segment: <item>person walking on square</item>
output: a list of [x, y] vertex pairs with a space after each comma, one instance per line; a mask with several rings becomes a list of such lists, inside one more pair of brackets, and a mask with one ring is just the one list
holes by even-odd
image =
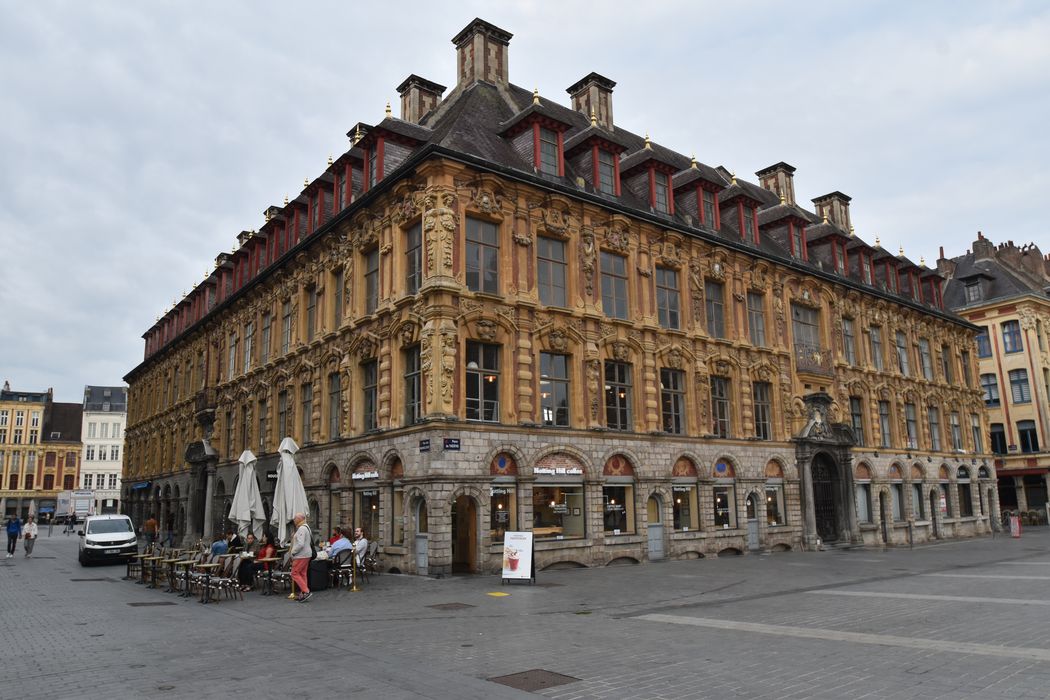
[[23, 537], [25, 553], [25, 558], [30, 558], [38, 535], [38, 526], [33, 515], [28, 515], [26, 523], [23, 528]]
[[297, 602], [307, 602], [312, 596], [309, 587], [307, 576], [309, 565], [313, 555], [311, 532], [303, 513], [296, 513], [293, 519], [296, 529], [292, 539], [291, 553], [292, 563], [292, 579], [300, 590]]
[[156, 541], [158, 526], [157, 520], [151, 512], [149, 519], [143, 524], [143, 532], [145, 536], [148, 550], [152, 548]]
[[16, 544], [22, 530], [22, 524], [19, 518], [15, 515], [9, 515], [6, 529], [8, 541], [6, 558], [12, 558], [16, 549]]

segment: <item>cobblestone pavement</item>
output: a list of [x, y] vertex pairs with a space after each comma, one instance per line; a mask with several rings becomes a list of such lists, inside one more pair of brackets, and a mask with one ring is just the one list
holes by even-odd
[[41, 537], [34, 558], [0, 559], [0, 698], [161, 698], [241, 696], [268, 698], [376, 695], [384, 698], [493, 698], [536, 697], [487, 679], [540, 668], [579, 680], [535, 691], [552, 698], [1048, 698], [1050, 689], [1050, 529], [1026, 530], [1022, 539], [986, 538], [896, 550], [862, 550], [746, 556], [599, 569], [540, 572], [537, 585], [502, 585], [496, 577], [457, 577], [441, 580], [387, 575], [376, 577], [361, 592], [323, 591], [305, 605], [249, 593], [245, 600], [206, 606], [123, 580], [123, 566], [83, 568], [76, 563], [75, 537]]

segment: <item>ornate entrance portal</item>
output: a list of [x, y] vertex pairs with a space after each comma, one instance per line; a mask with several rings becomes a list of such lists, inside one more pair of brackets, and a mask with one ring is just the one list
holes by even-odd
[[825, 542], [833, 542], [839, 540], [839, 513], [841, 509], [836, 499], [841, 490], [835, 467], [825, 455], [822, 454], [813, 459], [812, 469], [815, 521], [817, 535]]
[[828, 422], [832, 397], [822, 391], [804, 397], [808, 418], [806, 425], [794, 439], [796, 446], [796, 460], [800, 470], [802, 485], [802, 502], [804, 514], [804, 539], [807, 546], [815, 547], [818, 539], [825, 543], [849, 543], [861, 541], [857, 519], [852, 467], [852, 448], [856, 442], [852, 428], [845, 424]]

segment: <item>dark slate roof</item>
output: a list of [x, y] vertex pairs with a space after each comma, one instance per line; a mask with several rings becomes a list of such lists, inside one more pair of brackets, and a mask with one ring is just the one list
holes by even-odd
[[1028, 283], [1020, 276], [1014, 273], [1009, 267], [994, 259], [983, 259], [976, 262], [973, 252], [951, 259], [956, 264], [952, 277], [945, 286], [943, 293], [945, 308], [957, 309], [974, 304], [966, 301], [965, 291], [966, 281], [984, 276], [986, 283], [980, 303], [998, 299], [1004, 299], [1026, 294], [1032, 294], [1043, 297], [1049, 296], [1046, 292], [1036, 285]]
[[822, 221], [806, 228], [806, 240], [808, 244], [819, 242], [826, 238], [834, 236], [849, 238], [849, 234], [834, 223]]
[[511, 130], [517, 125], [534, 115], [545, 117], [557, 122], [572, 126], [572, 123], [566, 121], [563, 114], [558, 111], [551, 108], [540, 98], [540, 102], [534, 102], [498, 126], [499, 133], [503, 134]]
[[45, 412], [44, 425], [42, 433], [42, 442], [80, 442], [83, 416], [83, 409], [80, 403], [69, 403], [53, 402]]
[[100, 411], [125, 412], [127, 408], [127, 388], [123, 386], [89, 386], [85, 387], [83, 407], [83, 411]]
[[392, 116], [388, 116], [382, 121], [374, 127], [374, 130], [384, 130], [390, 133], [396, 134], [421, 143], [428, 141], [432, 135], [432, 131], [430, 128], [406, 121], [400, 119]]
[[564, 141], [564, 149], [566, 153], [570, 153], [577, 145], [582, 144], [593, 138], [601, 139], [608, 142], [621, 146], [625, 150], [629, 148], [629, 144], [620, 136], [614, 132], [597, 125], [594, 125], [578, 131], [572, 136]]
[[689, 167], [673, 176], [672, 181], [673, 186], [676, 190], [698, 180], [702, 180], [717, 186], [718, 189], [723, 189], [727, 186], [728, 182], [716, 169], [696, 161], [695, 166], [691, 163]]
[[798, 207], [791, 204], [778, 202], [776, 205], [761, 209], [758, 213], [759, 226], [762, 227], [793, 217], [802, 220], [807, 223], [807, 232], [809, 229], [808, 224], [813, 222], [815, 218], [813, 215]]

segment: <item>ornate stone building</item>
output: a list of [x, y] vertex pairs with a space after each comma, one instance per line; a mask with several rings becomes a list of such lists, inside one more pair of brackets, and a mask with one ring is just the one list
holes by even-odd
[[124, 504], [136, 516], [173, 514], [190, 539], [217, 527], [235, 488], [237, 455], [246, 447], [257, 453], [264, 497], [272, 493], [278, 443], [292, 435], [318, 529], [353, 521], [382, 544], [385, 563], [404, 572], [494, 571], [500, 567], [504, 531], [532, 530], [538, 565], [591, 565], [839, 543], [897, 542], [983, 533], [996, 510], [993, 467], [960, 424], [984, 419], [971, 356], [975, 328], [943, 309], [939, 274], [853, 236], [847, 196], [837, 192], [813, 199], [813, 212], [796, 203], [792, 167], [781, 162], [757, 173], [757, 185], [668, 149], [613, 122], [613, 81], [593, 73], [569, 87], [570, 108], [511, 84], [507, 72], [510, 33], [476, 19], [454, 38], [458, 77], [453, 90], [413, 75], [400, 84], [401, 115], [349, 130], [353, 145], [285, 205], [268, 207], [261, 229], [240, 234], [238, 250], [217, 256], [215, 270], [145, 333], [145, 359], [130, 373]]
[[989, 426], [989, 448], [995, 455], [1002, 508], [1032, 514], [1032, 522], [1046, 522], [1047, 486], [1050, 475], [1050, 339], [1050, 256], [1044, 256], [1034, 244], [1018, 246], [1011, 241], [996, 245], [980, 233], [966, 254], [947, 260], [942, 253], [937, 267], [946, 278], [945, 303], [980, 329], [975, 347]]

